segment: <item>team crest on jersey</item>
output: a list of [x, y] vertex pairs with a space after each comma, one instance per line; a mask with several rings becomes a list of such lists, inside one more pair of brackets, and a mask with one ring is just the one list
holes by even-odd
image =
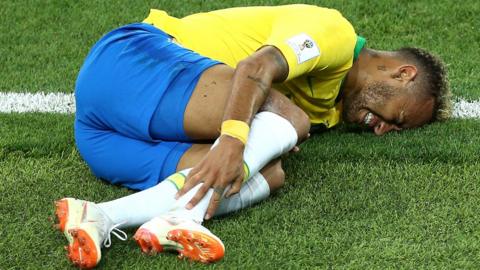
[[286, 42], [293, 50], [297, 57], [298, 64], [300, 64], [307, 61], [320, 55], [320, 51], [314, 40], [308, 35], [304, 33], [302, 33], [289, 38]]
[[303, 50], [305, 48], [313, 48], [314, 44], [313, 45], [313, 41], [309, 40], [305, 40], [305, 41], [302, 45], [301, 50]]

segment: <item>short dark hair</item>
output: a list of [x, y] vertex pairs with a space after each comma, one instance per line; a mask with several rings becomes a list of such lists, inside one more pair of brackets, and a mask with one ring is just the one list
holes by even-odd
[[450, 118], [452, 111], [451, 92], [449, 86], [446, 70], [445, 66], [441, 60], [427, 51], [420, 48], [406, 47], [398, 50], [397, 52], [404, 58], [414, 61], [422, 75], [420, 83], [425, 92], [425, 94], [434, 98], [434, 104], [433, 115], [431, 121], [443, 121]]

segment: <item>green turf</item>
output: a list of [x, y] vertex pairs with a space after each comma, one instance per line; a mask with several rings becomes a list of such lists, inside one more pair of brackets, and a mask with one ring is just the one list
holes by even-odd
[[[305, 269], [309, 268], [388, 269], [477, 269], [480, 261], [480, 186], [479, 182], [480, 124], [477, 120], [455, 120], [412, 131], [391, 134], [379, 138], [369, 133], [345, 127], [316, 136], [303, 145], [301, 153], [288, 156], [283, 163], [288, 177], [285, 188], [260, 205], [223, 218], [207, 222], [207, 226], [224, 241], [227, 251], [225, 258], [217, 264], [206, 266], [179, 261], [172, 254], [149, 257], [142, 255], [132, 240], [123, 243], [115, 239], [112, 247], [104, 252], [99, 269], [184, 269], [193, 267], [231, 269]], [[104, 184], [93, 177], [75, 149], [73, 137], [73, 116], [46, 114], [0, 114], [0, 269], [71, 269], [65, 256], [63, 236], [52, 229], [48, 217], [53, 215], [53, 201], [64, 196], [71, 196], [97, 201], [108, 200], [129, 194], [128, 190]], [[231, 6], [291, 3], [292, 1], [96, 1], [57, 1], [3, 1], [0, 5], [0, 91], [37, 92], [72, 92], [76, 74], [90, 46], [105, 32], [117, 26], [144, 19], [150, 7], [162, 8], [177, 16]], [[440, 55], [449, 66], [452, 88], [457, 96], [478, 99], [480, 95], [476, 71], [480, 57], [478, 53], [480, 2], [475, 0], [457, 1], [331, 1], [306, 1], [340, 9], [353, 23], [359, 33], [367, 37], [372, 48], [389, 49], [409, 45], [425, 47]]]
[[[287, 185], [280, 193], [258, 206], [224, 218], [205, 223], [226, 243], [227, 253], [224, 260], [210, 267], [247, 269], [265, 267], [300, 268], [317, 266], [323, 267], [371, 269], [428, 267], [433, 269], [474, 267], [480, 258], [480, 223], [478, 216], [480, 209], [479, 161], [480, 139], [477, 135], [480, 125], [478, 121], [458, 120], [400, 134], [392, 134], [379, 138], [374, 135], [344, 128], [325, 134], [315, 136], [303, 146], [301, 153], [286, 157]], [[2, 226], [0, 248], [2, 269], [13, 267], [20, 269], [43, 267], [57, 269], [68, 267], [63, 248], [65, 241], [61, 235], [52, 229], [48, 217], [52, 215], [54, 200], [68, 195], [96, 201], [109, 200], [128, 194], [126, 189], [106, 185], [94, 178], [79, 157], [73, 146], [71, 116], [61, 116], [25, 114], [21, 115], [0, 115], [3, 150], [0, 157], [1, 199], [0, 218]], [[143, 256], [132, 240], [125, 243], [115, 240], [112, 248], [106, 252], [100, 266], [106, 269], [150, 269], [157, 267], [168, 269], [189, 267], [190, 263], [177, 261], [172, 254], [150, 257]]]

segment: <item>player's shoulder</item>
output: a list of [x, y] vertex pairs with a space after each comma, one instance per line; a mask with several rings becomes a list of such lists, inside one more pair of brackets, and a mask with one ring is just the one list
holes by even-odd
[[353, 27], [346, 17], [345, 18], [341, 12], [335, 9], [334, 9], [312, 5], [302, 4], [295, 4], [283, 6], [284, 13], [278, 17], [284, 23], [288, 23], [292, 25], [292, 27], [297, 27], [300, 25], [304, 26], [318, 27], [319, 30], [326, 27], [332, 29], [337, 29], [341, 30], [346, 29], [352, 29]]

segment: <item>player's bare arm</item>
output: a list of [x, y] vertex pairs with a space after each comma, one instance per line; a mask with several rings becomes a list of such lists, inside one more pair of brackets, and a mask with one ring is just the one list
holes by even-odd
[[[233, 76], [231, 93], [226, 105], [223, 120], [238, 120], [250, 124], [252, 118], [265, 101], [269, 94], [272, 83], [284, 81], [288, 74], [288, 65], [281, 52], [272, 46], [265, 46], [238, 64]], [[206, 193], [209, 189], [213, 187], [215, 191], [207, 211], [207, 216], [212, 216], [216, 209], [226, 187], [230, 184], [233, 184], [226, 194], [227, 197], [239, 191], [244, 178], [243, 159], [244, 143], [238, 139], [226, 135], [222, 135], [217, 146], [210, 151], [205, 157], [190, 173], [187, 178], [185, 186], [178, 192], [177, 196], [180, 197], [200, 182], [204, 182], [204, 184], [190, 202], [187, 208], [193, 207]]]

